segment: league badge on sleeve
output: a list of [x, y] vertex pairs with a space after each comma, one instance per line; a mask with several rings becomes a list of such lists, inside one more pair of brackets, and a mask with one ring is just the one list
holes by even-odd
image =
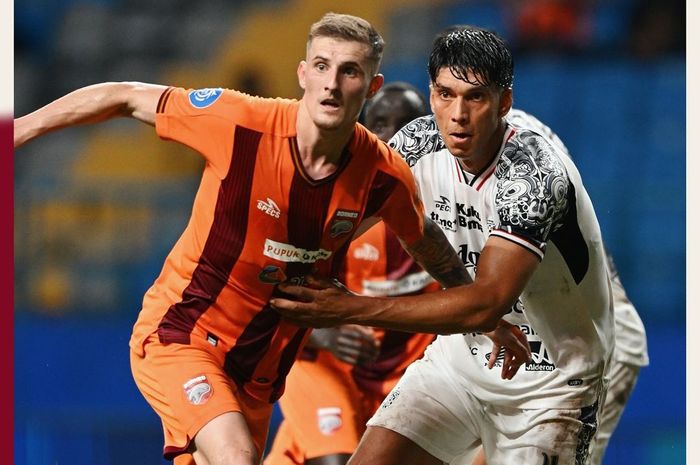
[[191, 105], [196, 108], [205, 108], [211, 105], [221, 96], [223, 92], [223, 88], [206, 88], [202, 89], [190, 91], [189, 95], [188, 95]]

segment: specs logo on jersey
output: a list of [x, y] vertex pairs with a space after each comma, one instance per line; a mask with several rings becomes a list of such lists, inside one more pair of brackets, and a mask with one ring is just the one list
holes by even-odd
[[440, 196], [440, 200], [434, 200], [435, 208], [435, 209], [440, 211], [449, 212], [451, 211], [451, 207], [449, 203], [449, 199], [448, 198], [444, 196]]
[[192, 90], [188, 95], [190, 104], [194, 107], [200, 109], [205, 108], [211, 105], [221, 96], [223, 92], [223, 88], [204, 88], [206, 89]]
[[268, 257], [284, 262], [313, 263], [319, 260], [324, 260], [329, 258], [333, 252], [323, 249], [315, 250], [307, 250], [302, 248], [298, 248], [292, 245], [278, 242], [268, 239], [266, 239], [263, 250], [263, 254]]
[[319, 408], [317, 411], [318, 428], [323, 435], [329, 436], [341, 428], [342, 424], [341, 409], [337, 407], [328, 407], [324, 408]]
[[214, 392], [205, 375], [200, 375], [184, 383], [183, 387], [185, 394], [192, 405], [201, 405], [207, 402]]
[[274, 218], [280, 218], [280, 209], [274, 201], [268, 197], [267, 202], [260, 200], [257, 201], [257, 208], [270, 216]]
[[284, 282], [287, 278], [283, 270], [277, 266], [271, 265], [266, 265], [260, 273], [258, 277], [261, 282], [268, 284], [278, 284]]
[[355, 248], [353, 251], [353, 258], [360, 260], [373, 261], [379, 260], [379, 250], [371, 244], [367, 243], [363, 243], [360, 247]]

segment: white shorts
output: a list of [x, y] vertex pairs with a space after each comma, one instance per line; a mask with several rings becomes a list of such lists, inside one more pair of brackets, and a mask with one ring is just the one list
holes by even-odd
[[591, 449], [590, 465], [600, 465], [610, 438], [619, 421], [629, 397], [635, 386], [640, 370], [639, 366], [632, 365], [613, 360], [607, 374], [609, 381], [607, 393], [599, 417], [599, 427], [593, 442]]
[[413, 363], [367, 424], [387, 428], [406, 437], [443, 462], [454, 464], [469, 464], [478, 447], [482, 444], [489, 465], [587, 465], [589, 446], [596, 429], [597, 405], [580, 409], [518, 409], [484, 403], [459, 386], [442, 371], [436, 368], [426, 355], [423, 359]]

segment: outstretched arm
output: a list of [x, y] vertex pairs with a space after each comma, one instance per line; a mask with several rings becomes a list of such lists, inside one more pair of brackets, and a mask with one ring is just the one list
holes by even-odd
[[479, 270], [473, 283], [458, 286], [439, 292], [406, 297], [378, 298], [351, 295], [332, 287], [320, 290], [281, 284], [280, 289], [292, 298], [274, 298], [270, 302], [284, 317], [303, 326], [332, 326], [340, 324], [358, 324], [405, 331], [446, 334], [470, 332], [483, 332], [488, 334], [497, 346], [506, 346], [511, 353], [511, 368], [502, 375], [508, 378], [513, 376], [519, 365], [530, 357], [526, 339], [516, 327], [501, 319], [509, 312], [539, 264], [539, 257], [517, 244], [493, 235], [486, 243], [479, 260]]
[[111, 82], [88, 86], [70, 93], [25, 116], [15, 119], [14, 126], [14, 148], [18, 147], [29, 141], [46, 133], [66, 127], [78, 125], [95, 123], [118, 117], [132, 117], [147, 124], [154, 125], [156, 109], [159, 99], [166, 87], [159, 85], [131, 82]]
[[406, 331], [445, 334], [469, 332], [486, 332], [494, 330], [503, 316], [508, 313], [528, 282], [539, 262], [538, 257], [517, 244], [493, 235], [487, 242], [479, 259], [479, 270], [473, 283], [455, 287], [438, 292], [413, 296], [395, 297], [367, 297], [348, 294], [336, 288], [314, 289], [284, 284], [278, 287], [296, 300], [273, 298], [270, 303], [287, 318], [307, 326], [321, 327], [342, 324], [357, 324]]

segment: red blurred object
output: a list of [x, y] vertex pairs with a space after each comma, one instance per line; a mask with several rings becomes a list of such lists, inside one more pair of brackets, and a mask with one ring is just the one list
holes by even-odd
[[582, 49], [587, 45], [590, 37], [590, 19], [586, 2], [571, 0], [532, 0], [525, 2], [515, 2], [514, 29], [518, 47], [532, 49]]

